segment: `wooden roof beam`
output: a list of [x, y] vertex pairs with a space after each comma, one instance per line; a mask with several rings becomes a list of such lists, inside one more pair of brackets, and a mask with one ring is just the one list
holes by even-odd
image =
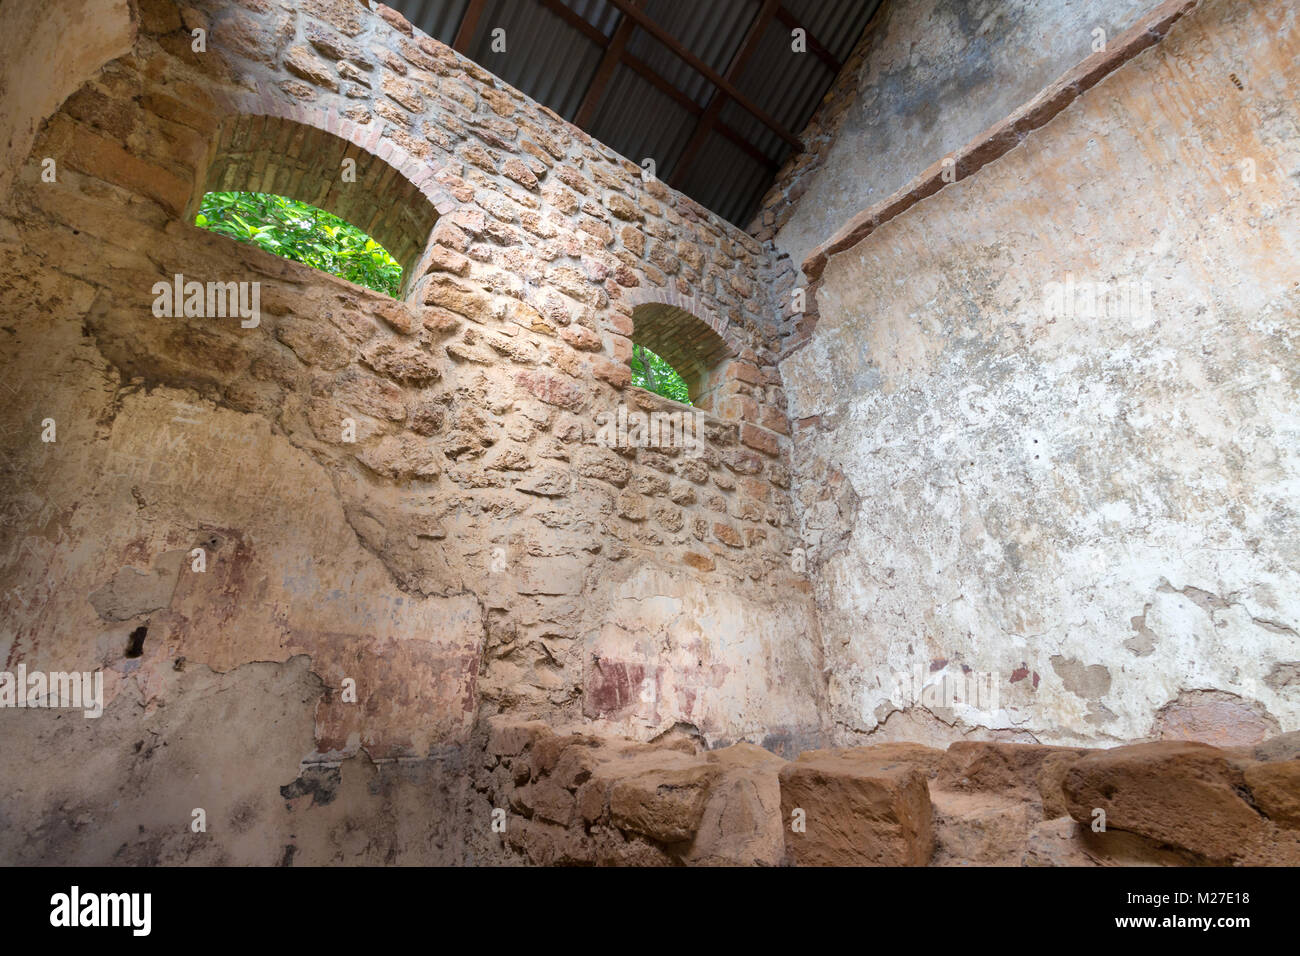
[[804, 28], [798, 18], [782, 5], [776, 15], [778, 21], [792, 30], [798, 28], [804, 29], [806, 37], [808, 49], [828, 66], [833, 73], [837, 75], [843, 69], [843, 63], [808, 30]]
[[542, 5], [558, 16], [571, 26], [580, 31], [596, 44], [603, 48], [609, 45], [611, 38], [559, 0], [541, 0]]
[[[719, 87], [714, 93], [707, 107], [697, 123], [691, 137], [674, 167], [670, 179], [670, 185], [679, 188], [715, 126], [728, 95]], [[780, 0], [764, 0], [730, 62], [724, 78], [729, 82], [738, 81], [746, 65], [760, 44], [767, 29], [780, 8]]]
[[[634, 71], [692, 115], [699, 116], [704, 112], [704, 107], [674, 85], [645, 62], [632, 54], [624, 53], [621, 60], [622, 65]], [[598, 45], [604, 47], [610, 43], [610, 38], [558, 0], [541, 0], [542, 4], [555, 13]], [[767, 156], [740, 133], [724, 121], [718, 121], [716, 125], [717, 130], [756, 160], [775, 170], [780, 164]]]
[[486, 5], [486, 0], [470, 0], [465, 12], [458, 27], [452, 46], [456, 52], [466, 55], [472, 42], [479, 21]]
[[[620, 21], [606, 47], [601, 61], [590, 83], [573, 122], [581, 128], [586, 129], [593, 116], [606, 87], [622, 57], [627, 43], [635, 27], [635, 23], [625, 16]], [[645, 0], [634, 0], [639, 8]]]

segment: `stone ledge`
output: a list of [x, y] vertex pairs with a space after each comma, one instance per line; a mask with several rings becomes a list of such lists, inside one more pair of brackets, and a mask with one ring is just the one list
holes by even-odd
[[[967, 178], [1016, 146], [1032, 131], [1042, 127], [1089, 89], [1140, 53], [1161, 41], [1175, 22], [1192, 9], [1199, 0], [1165, 0], [1154, 11], [1111, 43], [1106, 51], [1091, 55], [1005, 119], [989, 128], [949, 157], [955, 165], [953, 182]], [[829, 239], [817, 247], [802, 264], [802, 271], [812, 282], [820, 278], [830, 258], [853, 247], [881, 226], [951, 183], [943, 180], [945, 161], [940, 160], [929, 167], [904, 187], [882, 201], [857, 213]]]
[[[1107, 749], [961, 741], [944, 750], [903, 742], [806, 751], [791, 762], [744, 741], [709, 751], [698, 738], [677, 736], [650, 743], [583, 733], [556, 733], [546, 723], [499, 716], [488, 719], [484, 787], [496, 806], [508, 806], [523, 819], [509, 843], [535, 863], [557, 862], [758, 865], [1198, 865], [1227, 861], [1259, 865], [1294, 865], [1300, 858], [1294, 785], [1300, 774], [1300, 733], [1281, 735], [1256, 748], [1227, 749], [1174, 740]], [[1093, 833], [1094, 806], [1107, 808], [1106, 831]]]

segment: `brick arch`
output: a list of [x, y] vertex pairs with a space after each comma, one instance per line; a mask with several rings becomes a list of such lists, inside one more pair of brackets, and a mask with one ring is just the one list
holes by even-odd
[[675, 368], [687, 384], [692, 401], [696, 401], [708, 390], [712, 373], [726, 360], [738, 354], [741, 349], [728, 319], [719, 316], [693, 296], [685, 296], [673, 291], [638, 288], [629, 291], [624, 300], [632, 306], [633, 342], [650, 349]]
[[[459, 205], [435, 178], [440, 168], [413, 156], [385, 136], [383, 123], [359, 125], [338, 115], [333, 109], [301, 106], [285, 102], [276, 93], [217, 97], [226, 114], [217, 129], [186, 214], [193, 216], [206, 191], [244, 190], [282, 195], [323, 208], [372, 235], [402, 265], [404, 278], [409, 285], [438, 218], [453, 211]], [[344, 182], [340, 172], [346, 158], [355, 160], [355, 182]]]

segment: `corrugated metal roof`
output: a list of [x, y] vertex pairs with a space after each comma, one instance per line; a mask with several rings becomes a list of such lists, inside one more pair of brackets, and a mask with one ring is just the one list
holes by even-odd
[[427, 34], [448, 45], [453, 43], [457, 29], [469, 5], [469, 0], [399, 0], [388, 5], [400, 12]]
[[[715, 93], [715, 85], [639, 26], [630, 34], [625, 51], [643, 62], [697, 105], [694, 112], [625, 64], [617, 66], [586, 129], [594, 137], [635, 162], [654, 158], [659, 176], [736, 225], [745, 228], [791, 147], [780, 135], [728, 97], [719, 118], [769, 160], [764, 163], [715, 129], [706, 139], [679, 183], [675, 173], [702, 113]], [[466, 55], [513, 86], [573, 122], [604, 55], [603, 46], [538, 0], [487, 0]], [[835, 76], [829, 65], [813, 52], [792, 53], [790, 28], [778, 18], [769, 23], [748, 64], [734, 82], [738, 90], [788, 131], [798, 134], [805, 127]], [[719, 74], [725, 75], [762, 5], [762, 0], [643, 0], [644, 13]], [[840, 62], [847, 58], [882, 0], [783, 0], [782, 7]], [[421, 30], [452, 45], [471, 0], [387, 0]], [[624, 17], [608, 0], [561, 0], [564, 5], [609, 39]], [[498, 27], [506, 29], [506, 52], [492, 52], [492, 32]]]
[[591, 135], [640, 165], [645, 158], [654, 158], [657, 176], [664, 177], [684, 148], [695, 126], [696, 118], [641, 75], [621, 65], [615, 71], [587, 131]]

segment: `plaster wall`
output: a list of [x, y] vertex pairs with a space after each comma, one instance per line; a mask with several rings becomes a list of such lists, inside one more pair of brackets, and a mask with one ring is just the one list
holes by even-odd
[[798, 265], [854, 213], [891, 195], [923, 170], [1006, 117], [1095, 50], [1097, 28], [1111, 41], [1158, 4], [1153, 0], [1099, 0], [1082, 4], [1073, 0], [892, 0], [884, 3], [808, 129], [802, 133], [807, 148], [789, 160], [765, 200], [754, 230], [761, 239], [774, 236], [777, 246]]
[[[1001, 158], [912, 206], [827, 263], [811, 342], [783, 363], [796, 428], [796, 492], [806, 541], [816, 556], [814, 578], [831, 682], [832, 716], [839, 738], [953, 739], [968, 734], [1067, 744], [1187, 736], [1227, 743], [1254, 741], [1300, 722], [1300, 651], [1297, 370], [1300, 126], [1295, 97], [1300, 36], [1291, 4], [1205, 1], [1177, 21], [1163, 41], [1124, 64]], [[999, 693], [993, 706], [977, 700], [975, 678], [993, 680]], [[1059, 307], [1066, 288], [1073, 288], [1073, 309]]]

